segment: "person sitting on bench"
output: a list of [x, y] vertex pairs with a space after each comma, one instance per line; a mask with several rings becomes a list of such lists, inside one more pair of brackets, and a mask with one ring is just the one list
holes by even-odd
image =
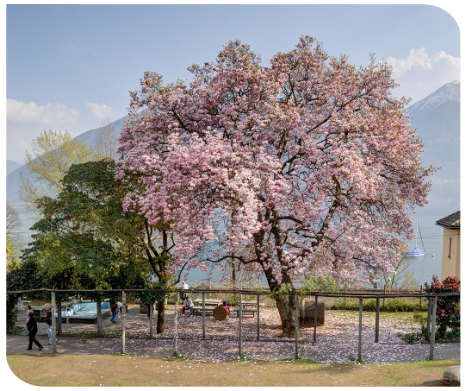
[[193, 309], [194, 305], [191, 299], [190, 299], [187, 294], [186, 296], [182, 310], [182, 314], [184, 314], [186, 309], [189, 310], [190, 310], [190, 315], [193, 315]]
[[223, 300], [223, 304], [222, 304], [226, 311], [228, 316], [230, 315], [230, 310], [226, 302], [224, 301]]

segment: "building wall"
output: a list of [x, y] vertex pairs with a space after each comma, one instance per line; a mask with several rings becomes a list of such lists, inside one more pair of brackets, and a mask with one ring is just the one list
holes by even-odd
[[442, 260], [441, 281], [450, 276], [455, 277], [460, 277], [460, 229], [448, 229], [444, 228], [444, 232]]

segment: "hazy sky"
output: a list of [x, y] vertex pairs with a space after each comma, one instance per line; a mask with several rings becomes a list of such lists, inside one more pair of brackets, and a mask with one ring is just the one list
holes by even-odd
[[74, 136], [99, 126], [102, 120], [109, 117], [114, 121], [125, 115], [129, 100], [128, 90], [139, 89], [139, 80], [147, 69], [164, 75], [166, 81], [191, 77], [186, 68], [194, 63], [213, 61], [224, 43], [234, 39], [250, 44], [253, 51], [262, 54], [263, 63], [267, 65], [271, 56], [277, 53], [292, 50], [301, 35], [311, 35], [321, 42], [330, 55], [348, 54], [350, 62], [357, 65], [367, 65], [370, 53], [375, 52], [378, 60], [385, 59], [394, 66], [394, 78], [401, 86], [394, 91], [394, 95], [410, 97], [414, 103], [448, 82], [459, 79], [459, 28], [453, 17], [440, 8], [424, 5], [137, 5], [7, 5], [7, 159], [22, 162], [32, 140], [45, 130], [68, 130]]

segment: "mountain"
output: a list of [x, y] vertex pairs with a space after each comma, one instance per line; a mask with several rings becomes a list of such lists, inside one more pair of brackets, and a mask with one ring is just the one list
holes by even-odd
[[[10, 173], [7, 167], [7, 198], [9, 202], [14, 203], [20, 203], [22, 202], [19, 196], [20, 176], [20, 172], [26, 172], [25, 165], [18, 164], [18, 166], [14, 168]], [[74, 140], [78, 140], [84, 142], [92, 148], [95, 147], [98, 137], [98, 133], [100, 128], [96, 128], [85, 132], [81, 134], [74, 138]], [[117, 136], [118, 138], [121, 133], [125, 123], [128, 119], [128, 115], [122, 118], [111, 123], [113, 127], [116, 138]], [[7, 161], [7, 166], [8, 164], [12, 161]], [[12, 163], [16, 164], [18, 163], [13, 162]]]
[[[433, 188], [428, 198], [431, 203], [441, 203], [450, 202], [458, 204], [459, 200], [460, 180], [459, 164], [460, 160], [460, 83], [456, 81], [446, 84], [425, 98], [409, 107], [406, 112], [412, 116], [411, 123], [412, 127], [416, 129], [424, 144], [425, 151], [422, 155], [422, 166], [437, 166], [442, 168], [432, 176]], [[15, 203], [20, 202], [18, 190], [20, 182], [19, 177], [19, 172], [25, 170], [25, 166], [21, 166], [10, 173], [7, 177], [7, 197], [10, 202]], [[79, 135], [74, 139], [86, 142], [90, 147], [94, 147], [97, 140], [99, 128], [95, 128]], [[128, 117], [126, 116], [112, 123], [116, 135], [119, 136]]]
[[10, 160], [7, 159], [6, 161], [7, 163], [7, 175], [8, 175], [15, 170], [23, 165], [24, 164], [20, 163]]
[[[94, 148], [96, 145], [100, 128], [96, 128], [85, 132], [74, 138], [74, 140], [85, 142], [89, 147]], [[114, 131], [116, 137], [119, 138], [125, 123], [129, 119], [128, 115], [122, 118], [111, 123], [113, 127]]]
[[407, 112], [412, 117], [411, 126], [416, 129], [424, 144], [424, 153], [422, 153], [422, 165], [441, 167], [432, 177], [433, 188], [428, 197], [430, 203], [439, 203], [450, 202], [458, 205], [460, 198], [460, 84], [457, 80], [446, 84], [420, 101], [408, 107]]

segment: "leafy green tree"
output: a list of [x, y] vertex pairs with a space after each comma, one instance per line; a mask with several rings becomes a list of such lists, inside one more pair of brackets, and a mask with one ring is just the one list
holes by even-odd
[[9, 232], [7, 231], [3, 231], [0, 227], [0, 263], [11, 255], [11, 251], [12, 245], [8, 237]]
[[42, 197], [47, 196], [51, 197], [59, 193], [62, 189], [62, 179], [72, 164], [78, 163], [82, 163], [91, 159], [93, 151], [84, 143], [73, 139], [71, 135], [66, 131], [65, 132], [48, 130], [50, 131], [45, 131], [32, 142], [32, 152], [26, 152], [26, 172], [20, 174], [21, 184], [19, 190], [21, 199], [27, 203], [30, 208], [38, 205], [34, 202]]
[[13, 243], [16, 247], [21, 244], [22, 240], [21, 235], [21, 221], [17, 212], [10, 203], [7, 198], [0, 195], [0, 230], [8, 231], [9, 241]]
[[[55, 200], [45, 196], [35, 201], [44, 217], [31, 228], [39, 232], [33, 236], [34, 240], [27, 252], [40, 258], [45, 272], [52, 277], [72, 266], [75, 270], [74, 279], [69, 280], [70, 286], [100, 289], [110, 288], [117, 289], [150, 287], [155, 282], [164, 289], [168, 289], [178, 283], [184, 266], [174, 270], [170, 256], [170, 251], [175, 245], [174, 238], [169, 231], [169, 223], [160, 222], [157, 226], [151, 226], [146, 219], [137, 214], [125, 213], [122, 206], [124, 197], [131, 184], [124, 184], [115, 178], [115, 162], [110, 157], [99, 161], [92, 161], [71, 166], [62, 181], [63, 189]], [[157, 333], [164, 332], [164, 302], [159, 295], [146, 295], [143, 300], [154, 300], [158, 302]]]

